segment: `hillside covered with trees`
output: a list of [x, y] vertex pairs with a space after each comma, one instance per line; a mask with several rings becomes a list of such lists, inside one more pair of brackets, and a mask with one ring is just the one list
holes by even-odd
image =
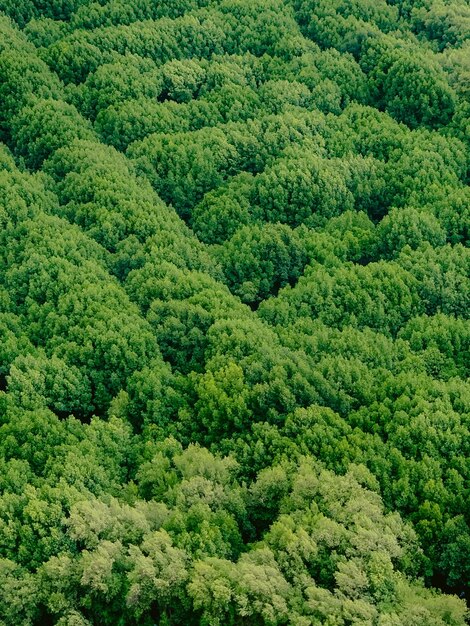
[[470, 215], [470, 4], [465, 0], [0, 0], [0, 626], [464, 626], [470, 589], [470, 256], [468, 246]]

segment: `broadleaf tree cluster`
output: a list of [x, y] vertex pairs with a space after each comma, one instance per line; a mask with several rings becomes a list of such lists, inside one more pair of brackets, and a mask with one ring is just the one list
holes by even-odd
[[470, 395], [468, 383], [470, 352], [469, 158], [470, 154], [470, 12], [464, 0], [0, 0], [0, 626], [465, 626], [470, 588]]

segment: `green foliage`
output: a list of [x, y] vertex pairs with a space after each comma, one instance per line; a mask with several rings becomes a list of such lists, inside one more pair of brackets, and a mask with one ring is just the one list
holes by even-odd
[[256, 196], [263, 212], [263, 216], [267, 221], [274, 222], [280, 221], [294, 227], [301, 224], [316, 225], [323, 218], [328, 218], [339, 214], [341, 210], [353, 208], [353, 198], [348, 189], [344, 177], [333, 162], [328, 161], [314, 154], [305, 156], [306, 150], [299, 151], [299, 155], [293, 158], [281, 159], [256, 178]]
[[31, 54], [19, 55], [14, 52], [5, 51], [0, 54], [0, 79], [1, 83], [0, 94], [1, 101], [0, 112], [0, 135], [3, 140], [10, 135], [9, 124], [14, 116], [30, 101], [33, 95], [40, 98], [53, 98], [58, 96], [60, 92], [60, 83], [56, 76], [49, 73], [44, 62]]
[[387, 32], [397, 27], [397, 10], [388, 5], [384, 0], [373, 2], [369, 0], [356, 0], [352, 3], [345, 0], [335, 0], [331, 2], [324, 0], [293, 0], [292, 3], [296, 13], [296, 17], [305, 35], [311, 38], [323, 48], [334, 48], [354, 50], [360, 40], [368, 35], [382, 31]]
[[423, 352], [427, 368], [430, 374], [436, 377], [450, 378], [457, 375], [464, 380], [467, 376], [470, 329], [468, 321], [441, 314], [431, 317], [425, 316], [412, 319], [400, 332], [400, 336], [407, 339], [412, 350], [418, 352]]
[[417, 7], [412, 12], [412, 21], [414, 29], [422, 35], [433, 41], [436, 41], [440, 50], [450, 47], [458, 47], [468, 40], [470, 32], [470, 11], [468, 5], [460, 0], [447, 3], [438, 0]]
[[400, 252], [406, 246], [413, 248], [417, 248], [424, 242], [428, 242], [434, 247], [442, 246], [446, 240], [445, 232], [436, 217], [430, 214], [409, 207], [401, 209], [392, 209], [383, 219], [377, 227], [378, 247], [378, 252], [382, 255], [389, 258]]
[[15, 146], [17, 154], [23, 156], [28, 167], [38, 169], [46, 159], [58, 149], [67, 145], [77, 139], [93, 139], [94, 135], [90, 124], [86, 123], [73, 106], [57, 100], [39, 100], [32, 105], [24, 107], [18, 115], [12, 120], [11, 125], [12, 140]]
[[234, 146], [230, 144], [223, 132], [216, 128], [204, 128], [192, 133], [177, 133], [169, 135], [151, 135], [140, 143], [132, 146], [130, 155], [137, 160], [141, 168], [146, 174], [158, 193], [165, 201], [170, 203], [178, 210], [181, 217], [188, 217], [188, 207], [197, 203], [207, 191], [220, 185], [229, 173], [234, 169], [238, 155]]
[[292, 230], [287, 226], [279, 224], [266, 224], [262, 226], [249, 226], [240, 228], [233, 236], [214, 252], [221, 265], [225, 275], [227, 283], [233, 293], [237, 294], [245, 303], [254, 304], [265, 299], [270, 295], [275, 295], [280, 288], [295, 282], [301, 274], [308, 259], [306, 240], [308, 236], [308, 232]]
[[436, 58], [431, 54], [414, 48], [392, 38], [384, 38], [383, 42], [379, 39], [366, 48], [361, 60], [361, 65], [368, 70], [368, 74], [374, 85], [375, 96], [378, 106], [383, 108], [399, 121], [405, 123], [413, 129], [420, 126], [437, 127], [446, 125], [450, 120], [455, 109], [456, 94], [449, 84]]
[[302, 277], [294, 288], [285, 287], [277, 300], [268, 300], [260, 306], [262, 317], [274, 323], [283, 324], [301, 317], [317, 317], [330, 326], [343, 328], [348, 325], [359, 328], [368, 327], [387, 333], [395, 333], [408, 318], [423, 311], [424, 303], [418, 295], [416, 278], [411, 272], [391, 263], [378, 262], [365, 266], [346, 264], [340, 267], [327, 268], [314, 264], [307, 269]]
[[191, 226], [200, 239], [206, 243], [221, 243], [232, 236], [241, 227], [250, 224], [255, 218], [256, 214], [251, 206], [254, 187], [254, 179], [251, 174], [243, 172], [238, 175], [232, 177], [225, 183], [221, 185], [216, 189], [205, 194], [201, 202], [195, 206], [191, 213]]
[[383, 85], [385, 107], [388, 112], [399, 121], [406, 122], [412, 129], [420, 124], [429, 126], [443, 125], [449, 121], [454, 109], [455, 96], [445, 80], [439, 73], [437, 65], [423, 59], [411, 58], [403, 56], [395, 61], [388, 70]]
[[146, 59], [130, 54], [118, 58], [112, 63], [105, 63], [99, 66], [95, 72], [89, 75], [83, 85], [81, 96], [80, 108], [87, 117], [95, 118], [98, 112], [110, 106], [115, 105], [127, 100], [133, 100], [140, 97], [145, 98], [156, 99], [160, 94], [163, 88], [164, 80], [156, 66], [150, 59]]
[[317, 626], [464, 626], [468, 617], [464, 601], [470, 572], [469, 463], [470, 261], [468, 253], [469, 195], [469, 12], [465, 0], [24, 0], [0, 0], [0, 219], [0, 626]]
[[67, 22], [47, 17], [42, 16], [32, 19], [27, 23], [23, 30], [29, 40], [33, 42], [36, 47], [47, 47], [59, 40], [68, 32], [68, 26]]

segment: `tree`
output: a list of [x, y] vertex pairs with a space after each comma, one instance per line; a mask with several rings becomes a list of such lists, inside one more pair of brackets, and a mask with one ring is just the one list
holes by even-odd
[[283, 158], [276, 162], [256, 178], [256, 189], [255, 202], [261, 206], [263, 216], [267, 221], [284, 223], [294, 227], [304, 224], [311, 226], [321, 224], [325, 218], [332, 217], [353, 206], [354, 199], [348, 189], [344, 178], [334, 163], [314, 154], [306, 156], [303, 152], [290, 158]]
[[436, 0], [424, 6], [418, 6], [412, 12], [412, 22], [414, 30], [432, 40], [437, 42], [440, 51], [448, 47], [459, 47], [468, 39], [468, 35], [470, 28], [470, 12], [467, 4], [458, 0], [447, 4], [440, 0]]
[[[263, 318], [272, 323], [285, 324], [301, 317], [317, 316], [328, 325], [343, 328], [348, 325], [361, 328], [367, 327], [387, 333], [396, 333], [405, 321], [414, 315], [423, 312], [425, 305], [418, 292], [416, 277], [398, 265], [381, 262], [370, 264], [365, 267], [345, 264], [341, 267], [326, 268], [314, 265], [308, 267], [294, 288], [285, 287], [276, 300], [268, 300], [260, 306], [260, 312]], [[375, 297], [378, 292], [381, 297]]]
[[388, 71], [383, 85], [386, 110], [399, 121], [403, 121], [413, 128], [421, 124], [430, 127], [444, 125], [450, 120], [455, 108], [455, 95], [445, 79], [440, 73], [437, 65], [427, 60], [414, 57], [410, 58], [404, 56], [395, 61]]
[[206, 78], [206, 70], [196, 61], [192, 60], [180, 61], [176, 60], [167, 62], [162, 68], [163, 86], [161, 98], [173, 100], [177, 102], [187, 102], [193, 98], [197, 98], [199, 90], [204, 83]]
[[18, 115], [11, 121], [11, 128], [12, 138], [17, 154], [23, 156], [27, 165], [35, 170], [41, 167], [42, 163], [58, 149], [68, 145], [76, 139], [91, 140], [95, 137], [90, 124], [82, 118], [74, 106], [58, 100], [39, 100], [30, 106], [24, 107]]
[[382, 0], [378, 2], [371, 2], [367, 0], [361, 0], [351, 3], [344, 0], [336, 0], [332, 3], [325, 0], [293, 0], [294, 12], [304, 34], [312, 39], [322, 47], [355, 50], [358, 42], [365, 36], [377, 33], [379, 29], [385, 32], [392, 30], [397, 26], [398, 11]]
[[87, 117], [94, 119], [100, 111], [110, 106], [117, 105], [123, 101], [144, 98], [156, 100], [164, 88], [164, 78], [156, 65], [149, 59], [145, 59], [132, 54], [118, 56], [112, 63], [105, 63], [99, 66], [96, 71], [88, 76], [83, 86], [83, 90], [81, 94], [81, 108]]
[[398, 46], [391, 40], [384, 40], [383, 46], [380, 41], [374, 46], [374, 41], [365, 53], [362, 62], [363, 67], [373, 67], [368, 76], [373, 81], [378, 105], [391, 114], [397, 121], [405, 123], [413, 129], [421, 125], [433, 128], [446, 125], [450, 120], [455, 110], [456, 94], [449, 84], [444, 73], [435, 58], [400, 42]]
[[222, 131], [216, 128], [204, 128], [190, 133], [179, 133], [171, 135], [152, 135], [141, 142], [133, 145], [130, 150], [130, 155], [148, 176], [156, 190], [166, 202], [173, 204], [182, 218], [187, 218], [189, 209], [202, 199], [204, 193], [220, 185], [236, 166], [237, 158], [237, 151]]
[[60, 93], [60, 83], [56, 76], [49, 72], [46, 64], [38, 58], [30, 54], [20, 55], [14, 52], [5, 52], [0, 54], [0, 72], [1, 84], [0, 95], [2, 103], [0, 109], [0, 131], [2, 140], [8, 139], [10, 135], [9, 125], [13, 117], [20, 111], [22, 107], [29, 103], [33, 96], [40, 98], [57, 98]]
[[76, 367], [67, 365], [63, 359], [53, 356], [49, 359], [44, 355], [29, 355], [25, 357], [18, 356], [11, 365], [7, 379], [9, 393], [16, 398], [19, 405], [29, 409], [45, 406], [53, 410], [56, 414], [63, 415], [74, 414], [79, 416], [91, 414], [92, 408], [90, 380]]
[[392, 209], [382, 220], [377, 228], [378, 248], [378, 252], [387, 258], [397, 256], [402, 249], [406, 246], [413, 248], [417, 248], [424, 242], [428, 242], [434, 247], [438, 247], [444, 245], [446, 240], [445, 233], [438, 220], [432, 214], [409, 207], [401, 209]]
[[467, 321], [438, 313], [432, 316], [424, 316], [412, 319], [400, 332], [400, 337], [407, 339], [413, 351], [422, 352], [429, 372], [434, 377], [450, 378], [454, 376], [459, 376], [463, 379], [467, 377], [469, 326]]
[[254, 189], [254, 180], [251, 174], [243, 172], [238, 175], [232, 177], [225, 183], [221, 185], [216, 189], [205, 194], [201, 202], [194, 207], [191, 213], [190, 223], [200, 240], [206, 243], [222, 243], [233, 235], [241, 227], [250, 223], [256, 219], [256, 207], [250, 207]]
[[238, 229], [232, 238], [215, 251], [216, 258], [220, 261], [228, 284], [232, 292], [239, 296], [244, 302], [254, 305], [270, 295], [275, 295], [279, 289], [288, 284], [293, 284], [301, 274], [308, 259], [305, 240], [308, 236], [305, 231], [291, 230], [288, 226], [280, 224], [267, 224], [262, 226], [249, 226]]

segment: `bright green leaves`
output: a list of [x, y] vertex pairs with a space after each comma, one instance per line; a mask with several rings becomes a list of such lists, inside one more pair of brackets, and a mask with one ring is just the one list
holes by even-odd
[[468, 577], [468, 385], [468, 193], [468, 52], [465, 8], [461, 2], [340, 0], [46, 1], [0, 2], [22, 31], [5, 18], [0, 20], [0, 134], [9, 147], [0, 147], [0, 621], [7, 626], [135, 626], [310, 625], [463, 626], [466, 610], [459, 599], [426, 591], [415, 577], [460, 593]]
[[130, 548], [131, 570], [128, 575], [129, 589], [127, 593], [126, 602], [136, 617], [140, 616], [157, 603], [161, 611], [167, 608], [170, 612], [175, 601], [183, 595], [183, 586], [187, 579], [188, 573], [186, 568], [187, 558], [183, 551], [172, 546], [171, 539], [165, 531], [158, 531], [145, 538], [140, 547], [134, 547]]

